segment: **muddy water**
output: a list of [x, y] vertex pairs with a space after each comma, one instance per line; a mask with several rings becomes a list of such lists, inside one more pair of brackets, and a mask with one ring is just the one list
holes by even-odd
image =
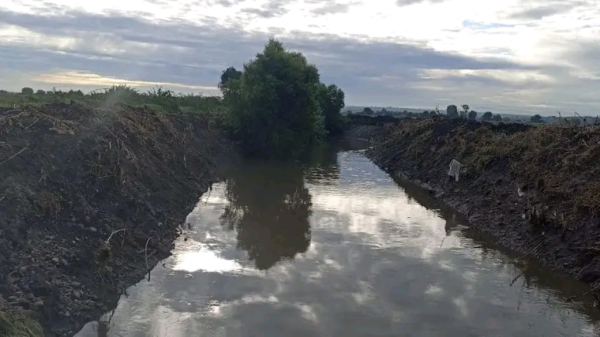
[[[584, 301], [566, 301], [566, 297], [587, 291], [582, 285], [529, 264], [513, 264], [511, 257], [494, 248], [462, 226], [460, 219], [440, 209], [420, 191], [407, 186], [399, 186], [358, 151], [338, 151], [328, 148], [306, 165], [286, 165], [271, 163], [248, 163], [243, 171], [232, 174], [226, 182], [214, 185], [212, 191], [201, 198], [176, 245], [173, 256], [153, 269], [150, 281], [145, 280], [130, 288], [113, 313], [102, 320], [110, 319], [108, 336], [205, 336], [209, 337], [266, 336], [594, 336], [597, 314], [591, 303]], [[94, 322], [87, 325], [77, 336], [82, 337], [99, 336]]]

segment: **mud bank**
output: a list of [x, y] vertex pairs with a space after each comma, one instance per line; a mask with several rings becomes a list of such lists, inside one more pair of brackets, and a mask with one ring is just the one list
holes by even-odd
[[[500, 245], [516, 251], [522, 256], [533, 257], [549, 268], [567, 273], [584, 282], [598, 284], [600, 280], [600, 220], [597, 215], [600, 208], [600, 127], [580, 128], [557, 126], [532, 127], [518, 124], [492, 124], [449, 119], [439, 116], [432, 118], [407, 119], [387, 131], [385, 138], [365, 153], [381, 168], [396, 177], [416, 184], [428, 190], [431, 195], [453, 208], [466, 217], [472, 226], [493, 236]], [[458, 181], [448, 176], [450, 163], [453, 159], [462, 164]]]
[[35, 319], [44, 329], [46, 336], [69, 336], [77, 332], [86, 322], [98, 319], [104, 312], [116, 306], [120, 295], [125, 294], [128, 287], [148, 276], [148, 270], [170, 254], [178, 229], [199, 198], [224, 171], [237, 161], [236, 152], [207, 115], [191, 114], [158, 114], [146, 109], [118, 105], [102, 108], [91, 108], [78, 105], [56, 104], [42, 107], [28, 107], [0, 111], [0, 306], [0, 316], [11, 313]]

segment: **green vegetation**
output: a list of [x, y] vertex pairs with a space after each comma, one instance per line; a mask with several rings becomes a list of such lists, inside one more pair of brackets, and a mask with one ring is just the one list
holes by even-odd
[[470, 106], [465, 104], [461, 106], [463, 109], [460, 113], [460, 117], [464, 119], [467, 119], [470, 107], [468, 107]]
[[542, 118], [539, 114], [537, 114], [533, 116], [530, 119], [530, 121], [533, 123], [544, 123], [543, 119]]
[[372, 116], [376, 113], [372, 110], [373, 109], [369, 107], [365, 107], [363, 110], [363, 114], [368, 116]]
[[0, 92], [0, 106], [10, 106], [26, 104], [41, 105], [52, 103], [77, 103], [92, 106], [108, 106], [118, 103], [126, 104], [137, 107], [148, 107], [159, 112], [224, 112], [224, 105], [221, 98], [190, 94], [177, 94], [170, 90], [165, 90], [160, 87], [156, 87], [146, 92], [142, 92], [129, 86], [121, 85], [103, 89], [98, 89], [86, 94], [79, 90], [64, 91], [54, 89], [49, 91], [37, 90], [34, 95], [32, 88], [23, 88], [20, 93], [13, 93], [5, 91]]
[[16, 315], [10, 314], [5, 312], [0, 309], [0, 337], [44, 337], [43, 331], [40, 325], [36, 322], [29, 318], [20, 315]]
[[0, 92], [0, 106], [39, 105], [54, 103], [80, 104], [92, 107], [108, 107], [118, 103], [147, 108], [158, 113], [198, 113], [209, 114], [217, 124], [226, 128], [252, 156], [286, 158], [297, 157], [329, 135], [333, 136], [341, 134], [344, 120], [341, 111], [344, 107], [345, 94], [338, 86], [321, 83], [318, 69], [300, 53], [286, 50], [281, 42], [271, 39], [256, 57], [244, 65], [242, 72], [230, 66], [223, 72], [218, 86], [222, 93], [222, 98], [190, 94], [184, 95], [160, 87], [144, 92], [122, 85], [90, 92], [53, 90], [47, 91], [24, 87], [20, 93]]
[[344, 106], [344, 93], [335, 85], [327, 86], [320, 82], [320, 76], [317, 68], [309, 63], [302, 53], [287, 51], [281, 42], [271, 39], [266, 45], [263, 52], [256, 55], [254, 59], [244, 65], [242, 72], [232, 67], [227, 68], [222, 74], [219, 85], [228, 111], [234, 135], [252, 156], [284, 158], [297, 157], [317, 143], [329, 133], [333, 134], [341, 132], [341, 110]]
[[33, 95], [34, 92], [32, 88], [27, 87], [23, 87], [25, 88], [22, 88], [21, 93], [24, 95]]
[[471, 120], [476, 120], [477, 114], [477, 112], [473, 110], [468, 113], [468, 119]]
[[456, 106], [457, 105], [449, 105], [446, 110], [448, 117], [453, 118], [457, 118], [459, 117], [458, 110]]

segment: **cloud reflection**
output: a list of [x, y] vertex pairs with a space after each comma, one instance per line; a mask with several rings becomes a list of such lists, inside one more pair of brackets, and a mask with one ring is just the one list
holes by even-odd
[[242, 266], [234, 260], [227, 260], [217, 255], [217, 253], [206, 246], [198, 243], [194, 243], [199, 247], [193, 249], [187, 248], [184, 253], [175, 256], [175, 265], [173, 266], [173, 270], [178, 271], [197, 272], [195, 271], [216, 272], [231, 272], [242, 269]]
[[153, 271], [152, 282], [143, 282], [129, 290], [130, 296], [119, 303], [112, 336], [143, 336], [159, 332], [163, 327], [172, 326], [173, 336], [219, 336], [236, 337], [259, 336], [394, 336], [405, 335], [428, 336], [477, 336], [572, 335], [592, 329], [580, 307], [562, 302], [551, 284], [536, 286], [536, 276], [525, 275], [524, 291], [508, 285], [518, 270], [507, 264], [500, 251], [480, 249], [481, 244], [466, 237], [463, 231], [451, 230], [446, 233], [446, 224], [437, 211], [426, 210], [420, 197], [415, 195], [416, 202], [408, 203], [408, 196], [359, 153], [346, 154], [339, 161], [339, 173], [334, 184], [322, 184], [318, 177], [306, 186], [298, 169], [287, 167], [264, 167], [248, 165], [226, 183], [215, 187], [208, 198], [204, 198], [189, 218], [192, 226], [178, 242], [166, 270], [159, 267]]

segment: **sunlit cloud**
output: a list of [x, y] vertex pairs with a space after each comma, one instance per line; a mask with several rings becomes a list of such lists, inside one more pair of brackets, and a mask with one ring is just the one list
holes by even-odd
[[71, 84], [79, 86], [108, 87], [115, 85], [126, 85], [134, 87], [150, 87], [156, 85], [172, 88], [189, 91], [194, 91], [209, 92], [214, 94], [218, 94], [218, 87], [184, 85], [177, 83], [135, 81], [111, 77], [106, 77], [96, 74], [73, 71], [62, 72], [41, 74], [34, 74], [31, 78], [33, 81], [50, 84]]

